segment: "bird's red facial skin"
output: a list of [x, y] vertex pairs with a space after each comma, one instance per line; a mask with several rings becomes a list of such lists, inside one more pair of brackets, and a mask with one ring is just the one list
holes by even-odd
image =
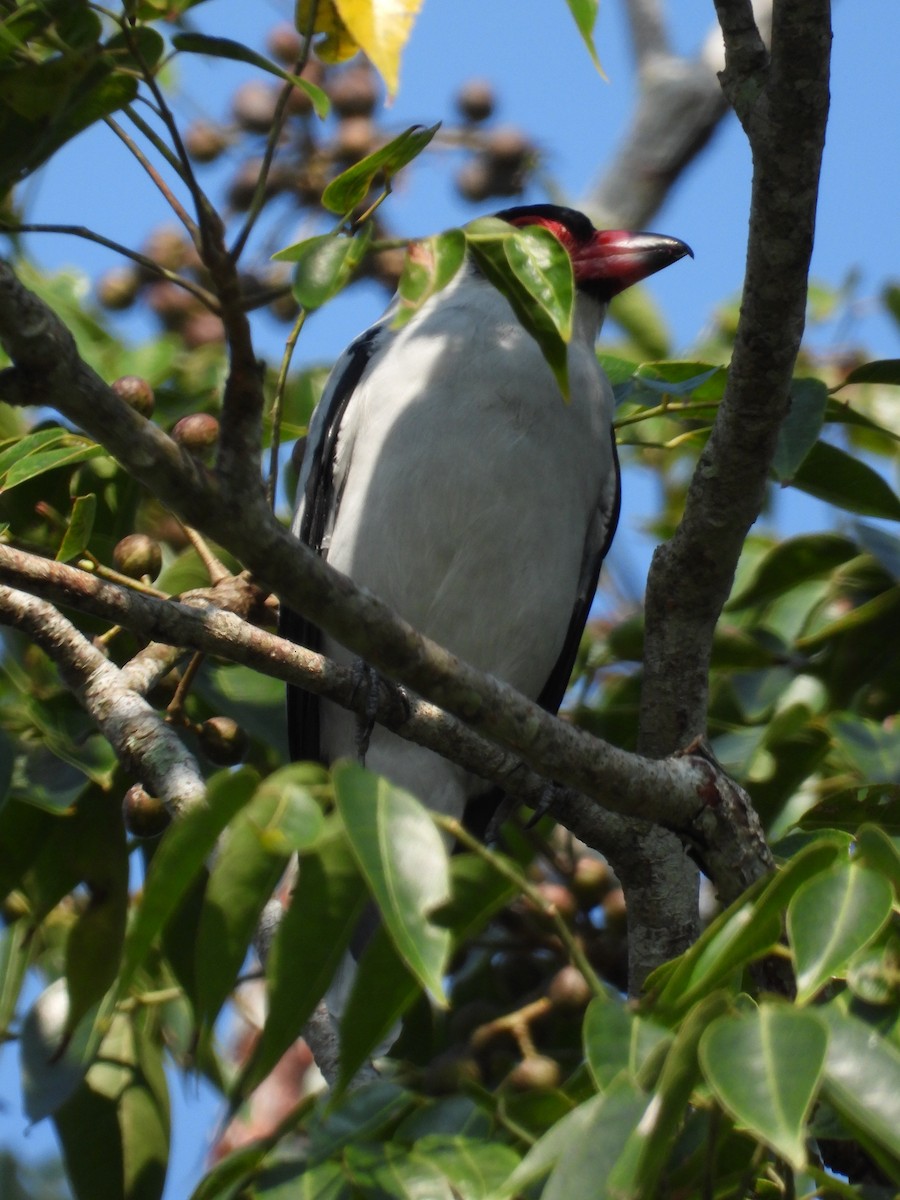
[[570, 256], [576, 284], [589, 291], [595, 291], [607, 300], [643, 279], [687, 255], [693, 256], [689, 247], [677, 239], [664, 235], [616, 230], [594, 230], [587, 239], [579, 237], [563, 223], [549, 218], [530, 217], [511, 221], [518, 226], [539, 225], [549, 230], [562, 244]]

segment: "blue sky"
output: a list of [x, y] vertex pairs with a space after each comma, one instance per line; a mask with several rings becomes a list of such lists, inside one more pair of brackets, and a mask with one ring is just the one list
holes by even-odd
[[[403, 64], [400, 93], [388, 118], [398, 128], [447, 116], [460, 81], [474, 76], [492, 79], [500, 100], [497, 121], [522, 126], [537, 139], [549, 171], [572, 203], [577, 203], [612, 152], [625, 127], [635, 88], [620, 0], [603, 0], [596, 42], [610, 81], [606, 84], [593, 69], [562, 0], [426, 0]], [[900, 108], [896, 70], [900, 31], [898, 0], [837, 1], [834, 16], [833, 97], [812, 276], [834, 286], [859, 272], [855, 301], [840, 319], [811, 331], [817, 347], [862, 346], [875, 358], [900, 356], [896, 327], [878, 312], [877, 295], [890, 278], [900, 282], [900, 178]], [[675, 189], [653, 226], [688, 241], [697, 256], [652, 279], [649, 286], [671, 329], [675, 356], [688, 356], [716, 304], [738, 293], [742, 277], [750, 181], [749, 151], [737, 123], [731, 119]], [[149, 227], [169, 219], [164, 205], [112, 134], [100, 127], [83, 135], [21, 191], [31, 220], [85, 224], [136, 247]], [[391, 226], [413, 237], [468, 220], [481, 210], [458, 200], [452, 186], [453, 166], [446, 156], [435, 155], [411, 170], [390, 201]], [[205, 1144], [215, 1118], [208, 1099], [190, 1089], [173, 1093], [174, 1157], [166, 1200], [184, 1200], [202, 1171]], [[370, 286], [336, 302], [309, 322], [296, 357], [301, 362], [329, 360], [384, 307], [384, 293]], [[292, 12], [290, 0], [211, 0], [194, 10], [197, 27], [264, 47], [266, 30]], [[188, 116], [226, 117], [230, 92], [252, 70], [238, 65], [185, 60], [178, 68], [179, 110]], [[10, 1104], [0, 1109], [0, 1142], [38, 1156], [53, 1148], [52, 1133], [46, 1121], [23, 1140], [24, 1120], [13, 1102], [17, 1085], [12, 1051], [0, 1055], [0, 1092]], [[75, 265], [93, 276], [117, 261], [114, 254], [76, 239], [46, 236], [29, 240], [32, 251], [44, 266]], [[685, 53], [697, 49], [715, 19], [711, 0], [681, 0], [670, 5], [673, 43]], [[822, 507], [792, 491], [782, 502], [789, 527], [822, 526]], [[627, 490], [623, 528], [639, 528], [652, 509], [653, 489], [644, 481]], [[273, 358], [279, 353], [275, 326], [261, 323], [260, 349]], [[621, 565], [640, 588], [647, 550]], [[284, 245], [296, 239], [300, 230], [293, 221], [284, 228]], [[124, 325], [130, 337], [140, 337], [141, 329], [130, 320]], [[543, 198], [537, 187], [525, 198]]]

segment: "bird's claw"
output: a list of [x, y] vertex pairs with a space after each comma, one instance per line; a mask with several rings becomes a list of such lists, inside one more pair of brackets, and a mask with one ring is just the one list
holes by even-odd
[[526, 831], [533, 829], [550, 810], [553, 804], [558, 788], [556, 784], [548, 782], [544, 787], [530, 817], [525, 826]]
[[364, 711], [357, 714], [356, 745], [357, 757], [361, 765], [365, 765], [365, 759], [380, 706], [385, 699], [398, 706], [400, 712], [395, 723], [399, 723], [408, 718], [410, 711], [410, 703], [404, 688], [385, 679], [381, 674], [362, 659], [355, 659], [351, 668], [351, 676], [354, 696], [361, 691], [365, 695]]

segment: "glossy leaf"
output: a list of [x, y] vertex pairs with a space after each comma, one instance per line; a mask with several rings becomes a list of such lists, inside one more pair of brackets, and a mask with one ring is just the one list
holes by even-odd
[[[492, 218], [471, 222], [465, 231], [470, 252], [485, 277], [505, 296], [522, 326], [534, 338], [554, 376], [564, 398], [568, 398], [568, 353], [566, 340], [571, 330], [571, 314], [566, 311], [567, 284], [563, 283], [563, 293], [546, 307], [542, 296], [553, 293], [541, 286], [547, 282], [540, 271], [530, 272], [522, 264], [527, 255], [507, 254], [506, 244], [525, 235], [544, 234], [539, 245], [560, 264], [554, 270], [555, 278], [564, 278], [566, 269], [571, 279], [571, 264], [560, 243], [546, 230], [514, 229]], [[564, 270], [561, 256], [569, 263]]]
[[95, 1012], [86, 1015], [71, 1035], [66, 1032], [70, 1025], [70, 1012], [66, 980], [60, 977], [44, 989], [30, 1007], [23, 1020], [20, 1039], [24, 1109], [29, 1121], [36, 1122], [58, 1110], [78, 1089], [101, 1040], [101, 1033]]
[[900, 786], [893, 784], [872, 784], [838, 790], [804, 813], [799, 823], [802, 829], [844, 829], [851, 833], [855, 832], [862, 822], [875, 822], [893, 836], [900, 836]]
[[371, 61], [384, 79], [390, 97], [398, 90], [400, 60], [423, 0], [334, 0], [335, 5], [350, 35]]
[[883, 829], [875, 825], [863, 825], [858, 831], [855, 841], [855, 860], [862, 865], [874, 868], [890, 881], [894, 889], [896, 903], [900, 903], [900, 850], [895, 841], [888, 836]]
[[89, 543], [93, 529], [97, 506], [96, 495], [92, 493], [87, 495], [75, 497], [69, 521], [61, 544], [56, 556], [57, 561], [68, 562], [82, 555]]
[[864, 515], [900, 521], [900, 499], [879, 473], [860, 459], [828, 443], [818, 441], [793, 475], [792, 485], [839, 508]]
[[0, 935], [0, 1038], [5, 1038], [17, 1008], [19, 997], [29, 964], [29, 953], [32, 931], [26, 921], [21, 918], [5, 926]]
[[818, 440], [822, 428], [828, 397], [827, 387], [820, 379], [793, 379], [790, 391], [790, 409], [779, 431], [772, 467], [776, 479], [784, 485], [791, 482], [800, 466]]
[[787, 929], [796, 964], [798, 1004], [812, 998], [825, 983], [845, 966], [850, 957], [875, 937], [890, 915], [893, 899], [891, 884], [877, 871], [851, 863], [838, 866], [807, 881], [792, 897], [787, 911]]
[[326, 93], [320, 88], [303, 78], [285, 70], [277, 64], [252, 50], [242, 43], [225, 38], [209, 36], [196, 32], [182, 32], [172, 37], [172, 44], [178, 51], [198, 54], [247, 63], [280, 78], [305, 92], [309, 98], [317, 115], [324, 120], [330, 110], [330, 102]]
[[860, 778], [870, 784], [883, 783], [900, 784], [900, 762], [897, 755], [897, 738], [895, 732], [881, 723], [848, 714], [835, 713], [828, 718], [827, 725], [836, 752], [858, 772]]
[[277, 787], [259, 790], [237, 815], [219, 842], [202, 903], [195, 952], [195, 976], [197, 983], [198, 1018], [211, 1028], [235, 982], [246, 956], [261, 913], [286, 866], [290, 853], [290, 847], [277, 845], [265, 836], [267, 828], [276, 822], [281, 803]]
[[821, 1016], [827, 1023], [830, 1034], [822, 1095], [856, 1131], [900, 1161], [900, 1049], [861, 1021], [840, 1011], [834, 1004], [821, 1009]]
[[823, 577], [858, 553], [855, 543], [850, 539], [836, 534], [823, 533], [793, 537], [778, 543], [758, 562], [750, 578], [736, 595], [728, 601], [727, 611], [735, 611], [757, 605], [769, 603], [807, 580]]
[[[160, 1200], [165, 1182], [169, 1143], [168, 1096], [159, 1048], [148, 1038], [142, 1019], [120, 1014], [116, 1016], [80, 1089], [53, 1117], [63, 1145], [68, 1175], [79, 1197], [102, 1196], [111, 1200]], [[103, 1147], [103, 1154], [97, 1154], [98, 1145]]]
[[393, 321], [394, 328], [402, 326], [430, 299], [448, 285], [461, 267], [465, 256], [465, 237], [461, 230], [454, 229], [413, 244], [407, 253], [398, 287], [399, 305]]
[[295, 297], [300, 305], [311, 311], [321, 307], [344, 287], [364, 258], [371, 235], [371, 226], [357, 237], [330, 234], [309, 239], [276, 254], [274, 259], [296, 262], [296, 267], [292, 287]]
[[590, 1196], [595, 1200], [603, 1200], [611, 1195], [604, 1186], [609, 1174], [646, 1108], [646, 1096], [630, 1084], [619, 1080], [604, 1093], [590, 1098], [554, 1124], [532, 1147], [497, 1194], [506, 1197], [516, 1195], [550, 1172], [549, 1178], [541, 1194], [543, 1200], [570, 1200], [574, 1197]]
[[335, 834], [321, 838], [314, 852], [302, 856], [299, 876], [288, 909], [282, 917], [266, 964], [266, 974], [269, 987], [269, 1011], [259, 1042], [236, 1084], [233, 1094], [244, 1097], [270, 1072], [285, 1051], [293, 1044], [333, 977], [354, 932], [366, 898], [365, 885], [345, 839]]
[[639, 389], [651, 391], [655, 396], [684, 397], [701, 392], [697, 399], [709, 400], [711, 404], [717, 403], [723, 393], [728, 372], [720, 366], [709, 366], [702, 363], [673, 361], [645, 364], [638, 368], [634, 380]]
[[360, 956], [352, 986], [340, 1024], [341, 1064], [337, 1089], [338, 1095], [350, 1084], [359, 1069], [368, 1059], [385, 1055], [399, 1032], [399, 1021], [421, 992], [421, 986], [404, 962], [383, 926], [379, 925]]
[[[775, 944], [780, 937], [784, 910], [790, 899], [805, 882], [830, 866], [841, 851], [839, 843], [823, 840], [813, 844], [790, 860], [772, 879], [762, 881], [714, 919], [694, 945], [681, 957], [664, 982], [656, 1004], [660, 1011], [670, 1008], [681, 1012], [693, 1002], [722, 984], [732, 972], [759, 957]], [[652, 975], [647, 985], [653, 987]]]
[[414, 1149], [416, 1157], [437, 1168], [453, 1187], [454, 1193], [464, 1200], [487, 1200], [518, 1165], [519, 1155], [510, 1147], [499, 1142], [462, 1135], [430, 1134], [417, 1140]]
[[350, 1144], [381, 1140], [382, 1135], [417, 1106], [414, 1096], [396, 1083], [386, 1080], [375, 1080], [354, 1089], [338, 1102], [320, 1107], [307, 1125], [311, 1153], [318, 1160], [334, 1155]]
[[649, 1020], [632, 1013], [621, 1001], [612, 997], [595, 997], [590, 1003], [586, 1012], [582, 1029], [584, 1051], [592, 1076], [599, 1089], [604, 1090], [624, 1071], [635, 1083], [643, 1066], [651, 1056], [655, 1057], [672, 1037], [669, 1031]]
[[699, 1053], [706, 1079], [725, 1110], [798, 1170], [806, 1164], [806, 1122], [824, 1072], [828, 1042], [827, 1028], [818, 1015], [774, 1004], [760, 1007], [755, 1013], [721, 1017], [714, 1021], [700, 1040]]
[[221, 773], [210, 782], [205, 805], [196, 807], [171, 825], [157, 849], [148, 872], [140, 903], [127, 933], [119, 984], [120, 995], [126, 992], [138, 967], [142, 964], [153, 943], [204, 865], [222, 832], [250, 798], [257, 780], [254, 772], [245, 768], [233, 773]]
[[48, 471], [67, 466], [73, 466], [91, 459], [106, 456], [104, 448], [86, 438], [69, 433], [65, 438], [57, 439], [47, 448], [27, 453], [14, 459], [7, 469], [0, 474], [0, 487], [7, 491]]
[[692, 1091], [699, 1078], [698, 1043], [712, 1022], [723, 1012], [727, 1003], [724, 993], [719, 992], [709, 996], [695, 1007], [681, 1025], [674, 1039], [667, 1049], [659, 1078], [647, 1103], [643, 1118], [629, 1137], [618, 1160], [607, 1178], [607, 1188], [613, 1196], [651, 1196], [655, 1194], [672, 1152], [675, 1137], [682, 1124]]
[[443, 980], [450, 949], [450, 934], [428, 920], [434, 910], [448, 899], [450, 893], [447, 854], [442, 840], [427, 810], [413, 796], [355, 764], [344, 762], [333, 768], [336, 801], [351, 846], [396, 947], [417, 979], [440, 1003], [446, 1003]]
[[598, 57], [593, 38], [593, 32], [599, 8], [599, 0], [565, 0], [574, 20], [579, 33], [595, 67], [603, 78], [607, 78]]
[[423, 1157], [412, 1157], [404, 1147], [397, 1147], [388, 1142], [380, 1145], [349, 1145], [342, 1158], [354, 1187], [361, 1196], [389, 1196], [398, 1200], [420, 1200], [423, 1196], [431, 1200], [455, 1200], [453, 1189], [438, 1167]]
[[440, 127], [440, 123], [428, 127], [413, 125], [387, 144], [348, 168], [329, 183], [323, 192], [322, 205], [330, 211], [342, 215], [348, 214], [364, 200], [376, 178], [381, 177], [388, 186], [395, 175], [425, 149]]
[[853, 384], [870, 383], [900, 385], [900, 359], [886, 359], [873, 361], [854, 368], [834, 390]]

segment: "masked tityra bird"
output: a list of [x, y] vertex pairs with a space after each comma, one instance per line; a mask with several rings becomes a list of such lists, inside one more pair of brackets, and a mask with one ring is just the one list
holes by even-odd
[[[568, 365], [571, 399], [567, 404], [537, 344], [520, 324], [504, 296], [469, 262], [401, 328], [391, 327], [397, 302], [337, 360], [312, 420], [300, 475], [294, 533], [339, 570], [389, 604], [414, 627], [471, 664], [500, 678], [554, 713], [563, 698], [604, 557], [615, 529], [619, 505], [618, 467], [612, 430], [613, 395], [593, 346], [611, 296], [692, 252], [679, 240], [655, 234], [596, 230], [583, 213], [543, 204], [508, 209], [496, 215], [513, 225], [547, 227], [571, 256], [577, 295]], [[488, 791], [488, 785], [435, 754], [377, 726], [368, 745], [366, 764], [435, 809], [460, 818], [468, 800]], [[288, 690], [289, 739], [293, 758], [329, 761], [355, 753], [356, 717], [297, 688]], [[285, 635], [347, 664], [352, 654], [288, 612], [281, 627]]]

